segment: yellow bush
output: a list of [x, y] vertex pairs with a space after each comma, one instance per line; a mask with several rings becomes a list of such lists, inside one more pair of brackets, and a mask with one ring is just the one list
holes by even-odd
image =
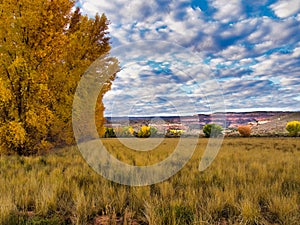
[[143, 125], [138, 132], [137, 136], [142, 138], [146, 138], [150, 136], [151, 134], [150, 130], [150, 126], [147, 126]]
[[291, 136], [297, 136], [300, 131], [300, 121], [290, 121], [292, 122], [288, 122], [286, 126], [286, 130], [288, 131]]

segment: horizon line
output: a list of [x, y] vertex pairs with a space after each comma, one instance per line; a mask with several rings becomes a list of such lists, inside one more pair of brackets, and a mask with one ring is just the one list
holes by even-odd
[[221, 112], [201, 112], [194, 114], [186, 114], [182, 115], [174, 114], [166, 114], [140, 115], [118, 115], [114, 116], [104, 115], [105, 118], [111, 118], [124, 117], [128, 117], [132, 118], [137, 117], [135, 118], [142, 117], [177, 117], [186, 116], [205, 115], [219, 114], [238, 113], [257, 113], [261, 112], [272, 113], [296, 113], [300, 112], [300, 110], [274, 110], [276, 109], [270, 110], [266, 110], [260, 109], [262, 110], [257, 109], [252, 111], [251, 109], [250, 111], [244, 110], [245, 111], [236, 110]]

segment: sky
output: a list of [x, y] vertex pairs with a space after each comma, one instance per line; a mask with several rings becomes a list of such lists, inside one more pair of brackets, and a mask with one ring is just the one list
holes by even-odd
[[117, 57], [120, 62], [121, 69], [113, 83], [112, 88], [104, 97], [105, 116], [178, 115], [192, 115], [198, 113], [209, 113], [217, 111], [235, 112], [268, 110], [273, 111], [300, 111], [300, 0], [149, 0], [145, 1], [137, 0], [79, 0], [78, 4], [81, 8], [82, 12], [92, 17], [97, 13], [106, 15], [110, 21], [109, 33], [111, 37], [112, 51], [111, 55]]

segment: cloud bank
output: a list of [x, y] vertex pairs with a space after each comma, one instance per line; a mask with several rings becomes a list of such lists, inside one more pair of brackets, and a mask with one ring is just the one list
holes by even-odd
[[[130, 45], [136, 50], [127, 52], [139, 56], [143, 55], [144, 59], [134, 63], [135, 58], [130, 55], [132, 62], [123, 63], [124, 67], [113, 84], [111, 91], [106, 94], [104, 101], [107, 115], [113, 113], [120, 116], [123, 112], [134, 114], [166, 114], [174, 112], [179, 107], [184, 113], [205, 112], [211, 111], [213, 94], [208, 92], [217, 88], [222, 91], [225, 104], [227, 111], [274, 110], [283, 110], [300, 111], [300, 2], [296, 0], [234, 0], [230, 1], [222, 0], [150, 0], [146, 1], [134, 0], [130, 1], [124, 0], [107, 1], [81, 0], [77, 3], [81, 7], [82, 12], [92, 16], [96, 13], [105, 13], [111, 22], [110, 32], [113, 49], [126, 45]], [[203, 74], [196, 74], [189, 70], [189, 65], [197, 65], [201, 67], [209, 67], [210, 72], [204, 73], [206, 77], [214, 78], [219, 85], [203, 89]], [[167, 42], [185, 49], [191, 54], [176, 54], [177, 58], [168, 61], [168, 56], [174, 53], [173, 48], [168, 49], [165, 53], [159, 52], [159, 43]], [[154, 40], [157, 44], [146, 54], [141, 54], [135, 44]], [[128, 107], [133, 110], [128, 112]]]

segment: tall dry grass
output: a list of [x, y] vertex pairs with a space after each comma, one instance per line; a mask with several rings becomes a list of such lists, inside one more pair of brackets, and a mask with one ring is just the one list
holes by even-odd
[[[216, 159], [208, 169], [200, 173], [198, 169], [199, 160], [207, 143], [207, 139], [200, 139], [195, 152], [192, 158], [181, 171], [165, 182], [145, 187], [130, 187], [117, 184], [106, 180], [92, 170], [84, 161], [76, 147], [57, 150], [49, 155], [30, 157], [10, 156], [0, 155], [0, 224], [148, 224], [152, 225], [213, 224], [275, 224], [298, 225], [300, 220], [300, 145], [299, 138], [226, 138]], [[177, 143], [176, 139], [165, 139], [160, 147], [150, 152], [138, 152], [126, 149], [115, 139], [104, 139], [104, 143], [115, 156], [128, 163], [138, 165], [146, 165], [154, 163], [168, 156], [173, 150]]]

